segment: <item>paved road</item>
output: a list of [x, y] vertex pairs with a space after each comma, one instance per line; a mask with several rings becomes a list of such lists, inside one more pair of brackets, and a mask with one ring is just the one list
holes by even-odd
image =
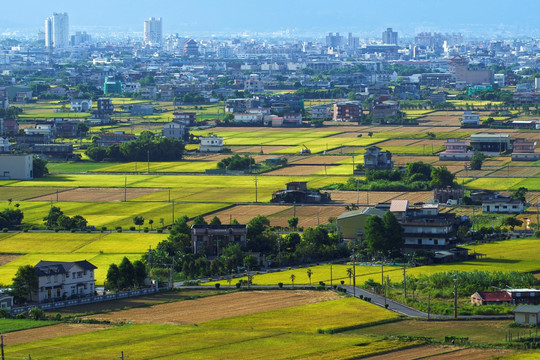
[[[357, 287], [349, 286], [341, 286], [346, 289], [349, 295], [354, 295], [358, 298], [361, 296], [371, 298], [371, 303], [385, 308], [385, 304], [388, 304], [388, 309], [395, 312], [409, 317], [428, 318], [428, 314], [408, 306], [402, 303], [394, 301], [385, 297], [365, 290]], [[457, 317], [461, 319], [496, 320], [504, 320], [514, 318], [510, 315], [477, 315], [473, 316], [469, 315], [461, 315]], [[438, 315], [430, 314], [429, 319], [452, 319], [454, 316], [444, 315]]]

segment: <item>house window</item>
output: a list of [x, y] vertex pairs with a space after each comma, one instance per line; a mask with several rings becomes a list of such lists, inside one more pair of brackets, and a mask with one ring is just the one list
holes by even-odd
[[77, 275], [78, 278], [81, 278], [82, 276], [82, 272], [78, 272]]
[[421, 245], [422, 243], [422, 239], [418, 239], [418, 244]]
[[439, 241], [438, 243], [438, 240], [434, 240], [434, 244], [437, 245], [438, 245]]
[[67, 273], [66, 274], [66, 278], [69, 278], [70, 276], [69, 272]]

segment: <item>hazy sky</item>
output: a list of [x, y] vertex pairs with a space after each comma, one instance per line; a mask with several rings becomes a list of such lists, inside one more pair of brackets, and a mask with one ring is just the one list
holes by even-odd
[[367, 36], [380, 33], [388, 26], [407, 36], [423, 30], [452, 30], [464, 32], [503, 33], [509, 30], [519, 33], [533, 35], [538, 32], [538, 15], [540, 8], [540, 0], [378, 0], [274, 0], [270, 1], [246, 0], [198, 0], [194, 1], [152, 0], [138, 1], [93, 0], [89, 1], [59, 0], [48, 1], [40, 0], [0, 0], [0, 32], [21, 30], [36, 31], [44, 26], [44, 19], [54, 12], [65, 12], [69, 14], [71, 32], [75, 29], [87, 29], [90, 33], [109, 26], [119, 30], [142, 32], [142, 22], [150, 16], [163, 17], [164, 33], [190, 33], [257, 32], [271, 32], [289, 29], [304, 34], [312, 32], [321, 34], [332, 31], [353, 31], [356, 35]]

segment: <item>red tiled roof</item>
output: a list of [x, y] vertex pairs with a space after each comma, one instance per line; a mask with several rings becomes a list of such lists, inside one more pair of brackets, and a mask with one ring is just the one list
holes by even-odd
[[508, 292], [504, 291], [501, 291], [497, 292], [478, 292], [478, 293], [484, 301], [491, 302], [512, 301], [512, 297], [511, 296]]

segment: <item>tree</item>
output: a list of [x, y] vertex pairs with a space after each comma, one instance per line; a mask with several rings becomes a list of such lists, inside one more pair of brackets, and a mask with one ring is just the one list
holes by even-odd
[[51, 229], [57, 224], [58, 219], [63, 213], [59, 207], [52, 206], [47, 216], [46, 215], [43, 219], [48, 228]]
[[202, 215], [198, 215], [198, 216], [194, 218], [193, 223], [193, 225], [207, 225], [209, 224], [205, 221], [203, 216]]
[[433, 188], [445, 188], [448, 186], [452, 187], [454, 185], [455, 175], [448, 170], [446, 166], [439, 167], [434, 167], [431, 172], [431, 177], [432, 179], [429, 185]]
[[392, 212], [388, 211], [384, 214], [382, 219], [384, 227], [385, 237], [384, 248], [384, 252], [388, 255], [394, 253], [398, 253], [404, 245], [404, 240], [403, 236], [404, 230], [397, 220], [395, 216]]
[[28, 299], [32, 302], [32, 293], [37, 292], [39, 283], [38, 277], [34, 267], [30, 265], [26, 265], [19, 267], [13, 279], [12, 287], [13, 293], [17, 298], [22, 299]]
[[109, 290], [113, 289], [115, 290], [119, 288], [120, 273], [119, 270], [118, 266], [115, 264], [110, 264], [109, 269], [108, 268], [105, 284], [105, 288], [109, 289]]
[[528, 191], [528, 189], [524, 187], [520, 187], [520, 188], [514, 191], [511, 195], [511, 199], [515, 200], [519, 200], [523, 202], [526, 202], [526, 195]]
[[309, 267], [306, 272], [307, 275], [309, 279], [310, 284], [311, 286], [311, 278], [313, 274], [313, 272]]
[[250, 254], [250, 255], [245, 256], [243, 260], [243, 266], [249, 271], [254, 268], [258, 265], [258, 262], [257, 257], [253, 256], [255, 255]]
[[294, 287], [294, 283], [296, 276], [293, 274], [291, 274], [290, 277], [292, 285], [293, 289]]
[[211, 225], [221, 225], [221, 219], [220, 221], [219, 217], [215, 216], [211, 219], [210, 224]]
[[353, 271], [352, 268], [347, 268], [346, 272], [348, 277], [349, 277], [350, 283], [351, 286], [351, 280], [353, 275]]
[[299, 221], [298, 217], [292, 217], [288, 219], [288, 223], [290, 228], [292, 229], [296, 229]]
[[153, 226], [154, 220], [153, 219], [149, 219], [148, 222], [149, 226], [150, 224], [151, 230], [153, 230]]
[[119, 272], [118, 287], [121, 288], [128, 288], [133, 286], [135, 278], [135, 273], [133, 265], [130, 260], [125, 256], [122, 261], [118, 267]]
[[481, 170], [482, 165], [485, 158], [484, 154], [481, 152], [474, 152], [472, 158], [471, 156], [470, 164], [471, 170]]
[[382, 220], [378, 215], [374, 215], [367, 218], [364, 227], [364, 231], [365, 243], [367, 244], [369, 251], [373, 254], [384, 252], [384, 241], [385, 243], [384, 225]]
[[510, 227], [512, 232], [513, 232], [515, 227], [517, 226], [518, 227], [522, 226], [523, 222], [523, 221], [518, 219], [514, 217], [506, 217], [503, 224], [508, 226]]
[[143, 285], [147, 275], [146, 268], [146, 267], [142, 261], [138, 260], [134, 262], [133, 261], [134, 275], [134, 283], [139, 287]]
[[133, 223], [139, 227], [139, 232], [141, 227], [144, 223], [144, 217], [140, 216], [135, 216], [133, 219]]
[[39, 178], [43, 177], [49, 173], [47, 166], [47, 161], [36, 156], [34, 156], [33, 159], [33, 169], [32, 173], [34, 178]]

